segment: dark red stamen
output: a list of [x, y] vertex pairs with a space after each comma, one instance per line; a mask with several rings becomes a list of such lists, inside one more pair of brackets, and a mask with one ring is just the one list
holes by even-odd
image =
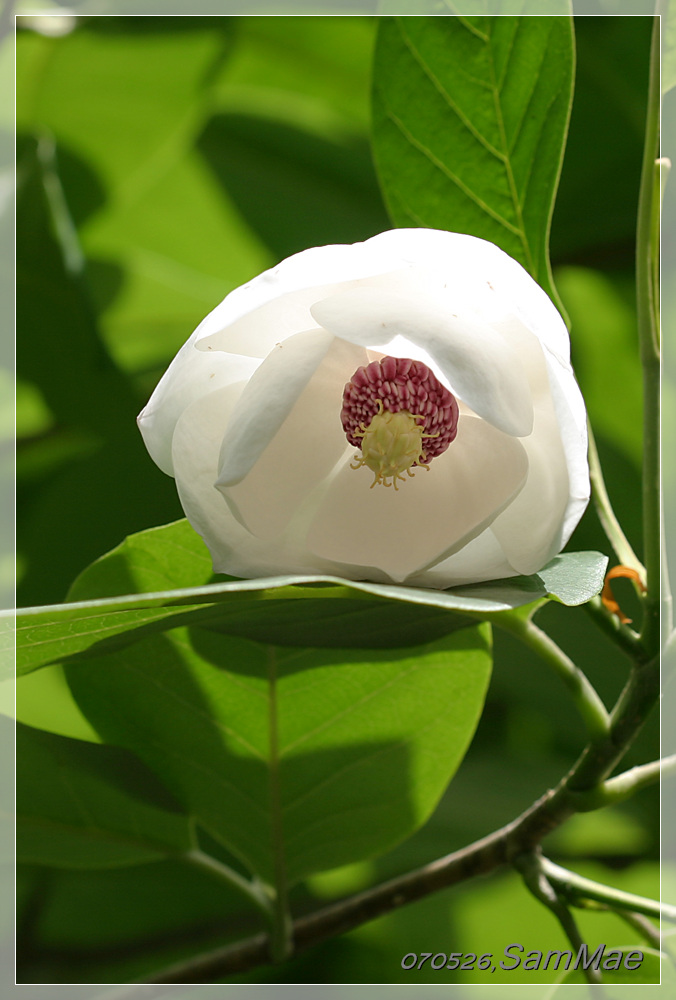
[[348, 441], [360, 449], [364, 428], [368, 427], [373, 417], [378, 411], [378, 401], [381, 401], [384, 409], [394, 413], [404, 410], [423, 418], [419, 424], [427, 435], [439, 435], [424, 440], [425, 458], [427, 462], [443, 453], [456, 436], [459, 412], [456, 399], [440, 382], [424, 363], [405, 358], [388, 357], [359, 368], [345, 386], [341, 419]]

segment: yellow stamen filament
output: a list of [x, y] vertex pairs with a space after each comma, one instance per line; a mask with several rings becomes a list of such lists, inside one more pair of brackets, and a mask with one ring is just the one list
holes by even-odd
[[426, 438], [439, 437], [439, 432], [434, 434], [426, 433], [417, 421], [424, 421], [424, 416], [404, 410], [395, 413], [385, 410], [382, 401], [378, 400], [378, 410], [367, 427], [362, 423], [354, 435], [362, 438], [362, 454], [356, 456], [351, 468], [358, 469], [365, 465], [376, 475], [370, 488], [380, 485], [398, 490], [397, 481], [405, 481], [404, 472], [414, 479], [413, 467], [421, 467], [429, 471], [422, 442]]

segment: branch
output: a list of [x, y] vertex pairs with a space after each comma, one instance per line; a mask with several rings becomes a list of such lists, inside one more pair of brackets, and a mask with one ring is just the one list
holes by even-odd
[[181, 856], [183, 861], [205, 870], [244, 894], [269, 920], [271, 913], [271, 900], [260, 882], [254, 880], [250, 881], [239, 874], [233, 869], [200, 850], [195, 848]]
[[613, 911], [616, 915], [622, 919], [641, 935], [648, 944], [658, 950], [662, 950], [662, 941], [660, 931], [654, 926], [650, 920], [643, 915], [635, 912], [618, 909]]
[[[515, 866], [520, 872], [526, 886], [537, 900], [549, 909], [559, 922], [575, 953], [579, 953], [584, 943], [576, 922], [568, 907], [557, 891], [557, 887], [550, 878], [539, 849], [520, 856], [515, 861]], [[589, 983], [596, 984], [601, 983], [601, 976], [598, 970], [591, 966], [583, 971]]]
[[586, 603], [584, 607], [600, 629], [636, 664], [650, 658], [653, 654], [647, 654], [636, 632], [623, 623], [606, 608], [598, 595]]
[[676, 754], [671, 756], [642, 765], [634, 767], [627, 771], [608, 780], [585, 792], [571, 793], [576, 811], [581, 812], [590, 811], [621, 802], [632, 796], [638, 791], [653, 784], [666, 775], [676, 771]]
[[660, 368], [659, 299], [657, 286], [660, 186], [656, 163], [659, 153], [659, 127], [661, 96], [660, 79], [660, 16], [654, 16], [653, 23], [646, 128], [638, 210], [636, 250], [636, 282], [638, 329], [643, 378], [643, 536], [647, 591], [645, 599], [642, 638], [647, 647], [656, 650], [659, 646], [662, 540], [661, 523], [660, 468]]
[[676, 907], [613, 888], [584, 877], [559, 866], [547, 859], [542, 857], [540, 864], [549, 882], [574, 903], [580, 900], [594, 900], [603, 904], [612, 909], [632, 912], [676, 922]]
[[588, 420], [588, 452], [591, 488], [595, 507], [599, 520], [620, 564], [630, 567], [636, 570], [641, 580], [645, 584], [645, 568], [634, 552], [632, 547], [627, 539], [615, 514], [607, 491], [599, 458], [594, 435], [591, 425]]
[[584, 673], [561, 649], [551, 637], [530, 620], [516, 615], [498, 613], [489, 618], [494, 624], [513, 635], [534, 651], [557, 673], [569, 690], [593, 740], [605, 738], [609, 731], [609, 716], [599, 695]]

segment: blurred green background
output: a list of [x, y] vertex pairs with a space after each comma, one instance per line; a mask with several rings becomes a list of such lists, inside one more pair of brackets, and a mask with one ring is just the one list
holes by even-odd
[[[77, 572], [131, 532], [182, 516], [173, 485], [149, 460], [134, 421], [171, 357], [206, 313], [230, 290], [287, 255], [315, 244], [359, 241], [389, 227], [369, 153], [369, 73], [377, 20], [365, 17], [105, 17], [63, 21], [67, 33], [47, 35], [37, 20], [19, 29], [17, 40], [18, 146], [18, 486], [19, 604], [58, 603]], [[640, 381], [633, 286], [633, 246], [645, 105], [650, 18], [578, 18], [576, 95], [551, 240], [556, 283], [571, 318], [574, 362], [596, 432], [612, 501], [631, 541], [640, 553]], [[162, 963], [259, 929], [258, 921], [218, 884], [171, 863], [91, 873], [28, 868], [19, 874], [18, 950], [21, 982], [117, 982], [143, 975]], [[558, 680], [520, 646], [497, 635], [495, 670], [487, 705], [471, 750], [432, 821], [413, 838], [382, 859], [313, 878], [291, 898], [296, 913], [459, 847], [514, 817], [571, 766], [585, 736]], [[512, 982], [510, 974], [403, 972], [400, 959], [410, 950], [497, 952], [514, 940], [536, 948], [564, 947], [555, 920], [525, 894], [514, 875], [502, 873], [437, 895], [379, 920], [275, 970], [264, 969], [237, 982]], [[555, 859], [618, 887], [658, 895], [658, 794], [655, 789], [622, 807], [575, 818], [544, 845]], [[608, 704], [622, 688], [628, 666], [594, 629], [584, 610], [550, 606], [538, 618], [587, 672]], [[55, 668], [21, 681], [19, 709], [27, 721], [74, 735], [92, 735], [67, 701]], [[638, 941], [637, 933], [614, 917], [589, 912], [580, 923], [590, 941], [621, 945]], [[587, 512], [569, 547], [609, 550], [592, 511]], [[657, 756], [657, 720], [653, 718], [626, 760], [627, 765]], [[631, 587], [616, 588], [624, 607], [631, 608]], [[528, 983], [551, 980], [551, 973], [528, 973]]]

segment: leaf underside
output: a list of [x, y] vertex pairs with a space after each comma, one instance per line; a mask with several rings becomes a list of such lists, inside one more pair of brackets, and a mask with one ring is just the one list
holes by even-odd
[[[374, 649], [413, 646], [470, 626], [484, 615], [506, 612], [552, 595], [569, 606], [585, 602], [601, 590], [607, 558], [595, 552], [563, 553], [537, 574], [439, 591], [314, 576], [294, 576], [255, 580], [234, 580], [212, 583], [211, 562], [204, 543], [185, 520], [134, 534], [83, 572], [71, 589], [69, 603], [50, 607], [19, 610], [16, 618], [18, 675], [75, 657], [108, 654], [153, 635], [182, 626], [196, 626], [276, 645]], [[6, 652], [12, 647], [12, 614], [0, 618]]]

